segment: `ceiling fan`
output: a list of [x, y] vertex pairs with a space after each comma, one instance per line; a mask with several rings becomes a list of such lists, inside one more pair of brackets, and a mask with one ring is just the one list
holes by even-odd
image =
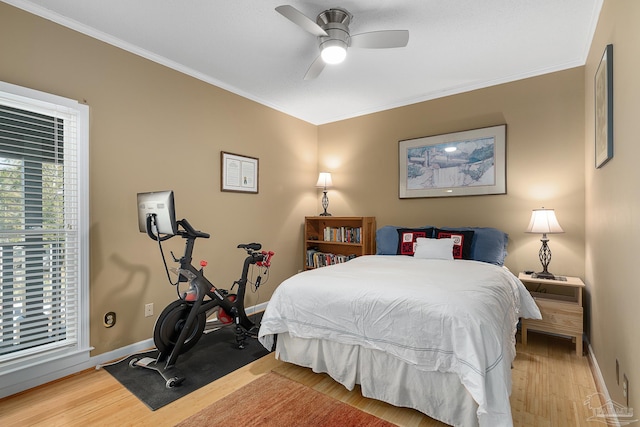
[[276, 11], [306, 31], [318, 37], [321, 54], [315, 59], [304, 76], [304, 80], [315, 79], [322, 71], [326, 64], [336, 64], [342, 62], [345, 58], [348, 47], [373, 49], [406, 47], [410, 33], [406, 30], [392, 30], [376, 31], [352, 35], [349, 31], [349, 25], [353, 17], [347, 10], [340, 8], [331, 8], [320, 13], [317, 17], [315, 22], [289, 4], [276, 7]]

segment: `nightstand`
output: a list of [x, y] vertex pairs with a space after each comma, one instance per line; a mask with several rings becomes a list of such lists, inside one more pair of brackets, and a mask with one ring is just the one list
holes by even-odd
[[576, 344], [576, 352], [578, 356], [582, 356], [583, 346], [583, 310], [582, 295], [585, 285], [580, 278], [567, 276], [556, 276], [556, 279], [544, 279], [532, 278], [529, 274], [520, 273], [518, 277], [530, 292], [539, 308], [542, 315], [542, 320], [526, 319], [521, 319], [522, 344], [526, 346], [527, 342], [527, 332], [531, 330], [572, 337]]

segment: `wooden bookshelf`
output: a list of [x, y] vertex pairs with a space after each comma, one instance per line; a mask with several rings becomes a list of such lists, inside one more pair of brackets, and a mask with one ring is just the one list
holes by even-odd
[[376, 250], [375, 243], [375, 236], [376, 224], [375, 217], [345, 217], [323, 216], [305, 217], [303, 255], [303, 264], [305, 269], [311, 269], [330, 264], [344, 262], [353, 257], [371, 254], [375, 254]]

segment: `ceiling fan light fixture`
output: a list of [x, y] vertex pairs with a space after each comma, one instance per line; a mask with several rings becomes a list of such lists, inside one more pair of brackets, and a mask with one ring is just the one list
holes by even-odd
[[344, 61], [346, 57], [346, 47], [339, 43], [335, 44], [330, 44], [326, 43], [322, 48], [321, 56], [324, 62], [328, 64], [338, 64]]
[[346, 9], [338, 8], [327, 9], [318, 15], [315, 22], [291, 5], [276, 6], [276, 11], [292, 22], [318, 39], [320, 55], [316, 57], [304, 76], [304, 80], [313, 80], [320, 74], [327, 64], [340, 64], [346, 57], [348, 48], [382, 49], [404, 47], [408, 44], [409, 30], [389, 30], [365, 32], [351, 36], [349, 26], [353, 17]]

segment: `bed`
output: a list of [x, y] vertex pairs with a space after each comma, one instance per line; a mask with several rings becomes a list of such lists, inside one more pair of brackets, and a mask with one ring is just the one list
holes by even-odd
[[[460, 235], [446, 237], [435, 228], [410, 229], [414, 239], [410, 244], [400, 227], [394, 227], [396, 246], [384, 241], [385, 230], [378, 230], [378, 253], [357, 258], [345, 263], [299, 273], [283, 282], [275, 291], [262, 318], [259, 340], [268, 349], [273, 349], [280, 360], [311, 368], [316, 372], [324, 372], [349, 389], [360, 383], [363, 395], [399, 406], [411, 407], [445, 423], [456, 426], [512, 426], [509, 398], [511, 388], [511, 363], [515, 356], [515, 333], [519, 317], [540, 318], [540, 313], [530, 295], [519, 280], [501, 264], [505, 253], [492, 262], [478, 261], [471, 242], [481, 235], [465, 234], [466, 248], [459, 237], [464, 230], [453, 230]], [[400, 254], [404, 242], [404, 249], [413, 248], [412, 254]]]

